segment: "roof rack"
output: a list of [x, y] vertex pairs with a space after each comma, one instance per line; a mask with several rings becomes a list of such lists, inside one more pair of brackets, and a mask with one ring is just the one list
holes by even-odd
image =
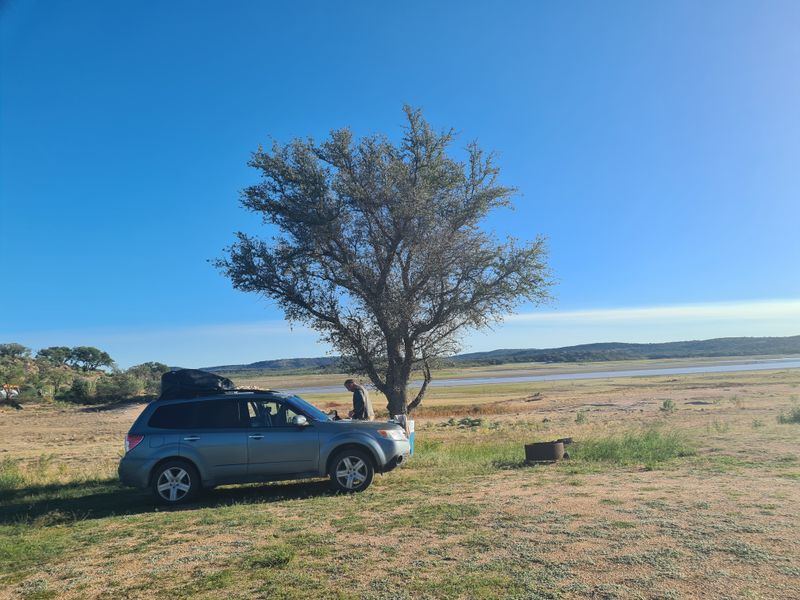
[[[169, 398], [166, 400], [189, 400], [209, 398], [216, 396], [235, 395], [252, 394], [268, 394], [289, 395], [288, 393], [270, 389], [265, 390], [261, 389], [237, 388], [238, 389], [216, 391], [208, 393], [199, 394], [182, 398]], [[159, 396], [150, 401], [154, 402], [162, 400]]]
[[243, 388], [237, 388], [233, 390], [227, 390], [223, 393], [228, 394], [251, 393], [274, 393], [278, 394], [285, 393], [278, 390], [269, 389]]

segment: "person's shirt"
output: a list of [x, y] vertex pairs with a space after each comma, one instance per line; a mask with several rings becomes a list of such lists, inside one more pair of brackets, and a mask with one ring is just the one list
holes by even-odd
[[374, 418], [374, 414], [367, 390], [363, 386], [357, 385], [353, 393], [353, 419], [358, 420], [371, 420]]

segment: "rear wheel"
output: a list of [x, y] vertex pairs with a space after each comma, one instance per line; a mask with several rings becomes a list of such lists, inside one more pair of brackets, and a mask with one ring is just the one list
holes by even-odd
[[370, 486], [374, 476], [374, 468], [372, 459], [366, 452], [356, 449], [347, 449], [337, 453], [331, 462], [331, 467], [329, 473], [333, 489], [340, 492], [346, 493], [361, 492]]
[[165, 504], [174, 505], [186, 503], [193, 499], [200, 492], [200, 480], [198, 472], [190, 463], [180, 460], [171, 460], [162, 464], [154, 471], [151, 485], [153, 494], [158, 501]]

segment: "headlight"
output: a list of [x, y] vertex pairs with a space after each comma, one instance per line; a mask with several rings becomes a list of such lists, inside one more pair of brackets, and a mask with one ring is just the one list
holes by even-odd
[[389, 430], [377, 430], [378, 434], [387, 439], [398, 441], [403, 441], [407, 439], [402, 429], [391, 429]]

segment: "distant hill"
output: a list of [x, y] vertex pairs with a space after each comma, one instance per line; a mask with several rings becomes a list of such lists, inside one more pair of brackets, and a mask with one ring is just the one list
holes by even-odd
[[[546, 349], [503, 349], [457, 355], [445, 360], [445, 365], [458, 366], [473, 366], [528, 362], [583, 362], [642, 359], [685, 358], [800, 354], [800, 335], [789, 337], [745, 337], [719, 338], [707, 340], [641, 344], [607, 342]], [[228, 365], [205, 368], [217, 372], [251, 372], [256, 371], [268, 373], [327, 373], [340, 371], [341, 367], [339, 357], [320, 357], [271, 360], [242, 365]]]
[[720, 338], [705, 340], [642, 344], [608, 342], [547, 349], [506, 349], [457, 355], [450, 359], [454, 364], [463, 365], [499, 364], [525, 362], [576, 362], [647, 359], [717, 357], [726, 356], [743, 356], [800, 354], [800, 335], [790, 337], [754, 337]]
[[203, 368], [203, 370], [215, 372], [248, 371], [281, 372], [337, 372], [340, 368], [340, 359], [337, 357], [319, 357], [317, 358], [298, 358], [261, 361], [248, 364], [232, 365], [227, 365]]

